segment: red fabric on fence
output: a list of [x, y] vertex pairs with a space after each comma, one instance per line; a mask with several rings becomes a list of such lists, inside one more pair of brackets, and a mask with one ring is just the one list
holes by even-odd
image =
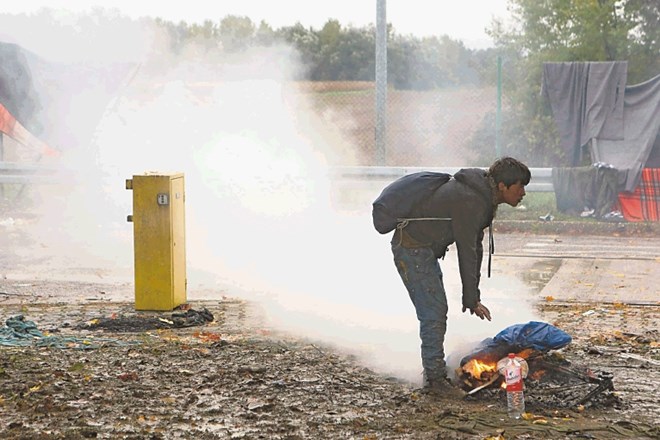
[[42, 141], [34, 136], [18, 122], [14, 116], [7, 110], [5, 106], [0, 103], [0, 133], [4, 133], [22, 145], [33, 149], [41, 154], [48, 156], [58, 156], [60, 152], [52, 148]]
[[634, 192], [627, 192], [619, 193], [618, 198], [622, 213], [625, 220], [633, 222], [648, 221], [660, 221], [660, 168], [644, 168], [642, 171], [641, 180]]
[[12, 137], [14, 133], [14, 128], [17, 121], [5, 107], [0, 102], [0, 133], [4, 133]]

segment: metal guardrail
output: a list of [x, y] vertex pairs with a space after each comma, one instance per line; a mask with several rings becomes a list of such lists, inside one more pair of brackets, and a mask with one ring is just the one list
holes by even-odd
[[[398, 167], [365, 166], [338, 166], [331, 169], [331, 177], [346, 182], [363, 182], [386, 183], [408, 174], [420, 171], [433, 171], [454, 174], [463, 167]], [[54, 170], [39, 165], [9, 162], [0, 162], [0, 183], [15, 184], [44, 183], [53, 182]], [[553, 192], [552, 173], [552, 168], [530, 168], [532, 179], [526, 190], [530, 192]]]
[[52, 182], [54, 178], [55, 170], [41, 165], [34, 164], [0, 161], [0, 184], [24, 184], [45, 183]]
[[[402, 176], [416, 172], [423, 171], [443, 172], [451, 174], [455, 173], [463, 167], [390, 167], [368, 166], [353, 166], [351, 167], [334, 167], [331, 174], [335, 178], [348, 181], [362, 181], [387, 182], [392, 181]], [[529, 192], [554, 192], [552, 180], [552, 168], [530, 168], [532, 179], [525, 189]]]

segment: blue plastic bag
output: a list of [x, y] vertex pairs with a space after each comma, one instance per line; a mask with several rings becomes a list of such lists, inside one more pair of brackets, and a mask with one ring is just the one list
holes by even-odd
[[538, 351], [547, 351], [564, 347], [572, 341], [572, 337], [565, 332], [547, 323], [535, 321], [531, 321], [525, 324], [517, 324], [506, 328], [496, 335], [492, 340], [498, 344], [503, 343], [515, 347], [519, 347], [519, 351], [528, 348], [532, 348]]
[[517, 353], [529, 348], [542, 352], [559, 349], [569, 344], [572, 340], [570, 335], [556, 327], [544, 322], [531, 321], [524, 324], [516, 324], [508, 327], [499, 332], [494, 338], [488, 338], [482, 341], [476, 349], [470, 354], [464, 357], [461, 361], [461, 365], [465, 364], [469, 360], [476, 357], [485, 360], [496, 361], [510, 352]]

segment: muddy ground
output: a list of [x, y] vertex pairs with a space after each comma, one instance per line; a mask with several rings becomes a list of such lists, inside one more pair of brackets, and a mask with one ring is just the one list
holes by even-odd
[[[105, 273], [68, 273], [65, 267], [28, 259], [6, 252], [0, 253], [0, 327], [7, 342], [5, 321], [31, 323], [42, 338], [0, 345], [0, 439], [374, 439], [569, 439], [660, 438], [660, 346], [658, 332], [660, 305], [657, 301], [636, 302], [632, 295], [655, 297], [648, 289], [658, 279], [654, 256], [657, 246], [645, 238], [638, 243], [620, 242], [632, 250], [624, 258], [649, 265], [648, 271], [631, 272], [627, 279], [615, 277], [614, 288], [622, 301], [575, 300], [561, 295], [565, 284], [558, 283], [553, 297], [542, 296], [562, 265], [552, 252], [567, 256], [574, 248], [589, 256], [583, 241], [510, 235], [501, 239], [498, 268], [535, 274], [539, 285], [536, 307], [542, 318], [570, 334], [574, 340], [559, 353], [571, 367], [613, 374], [614, 393], [578, 405], [562, 399], [564, 390], [545, 395], [528, 380], [528, 418], [514, 422], [506, 417], [505, 392], [491, 388], [462, 400], [424, 395], [413, 384], [372, 372], [353, 358], [319, 342], [279, 332], [270, 326], [256, 305], [219, 291], [192, 295], [188, 310], [173, 313], [136, 312], [130, 299], [133, 286], [124, 279], [113, 283]], [[17, 272], [40, 272], [41, 277], [4, 277], [2, 273]], [[533, 244], [544, 245], [544, 255], [533, 255], [524, 247]], [[579, 386], [568, 391], [583, 396], [594, 387]], [[588, 283], [578, 281], [573, 290], [585, 289]], [[608, 279], [602, 268], [593, 277]], [[4, 234], [3, 248], [12, 249]], [[582, 298], [598, 298], [598, 291]], [[203, 314], [204, 320], [186, 319]], [[594, 255], [603, 254], [602, 248], [595, 248]]]
[[[176, 439], [255, 438], [276, 439], [465, 439], [658, 438], [660, 433], [657, 385], [660, 377], [657, 325], [660, 311], [657, 306], [571, 304], [545, 301], [538, 306], [544, 317], [573, 336], [573, 341], [562, 353], [574, 365], [587, 365], [595, 371], [608, 371], [614, 375], [615, 400], [595, 406], [549, 407], [529, 402], [529, 420], [512, 421], [506, 418], [502, 392], [493, 391], [464, 400], [450, 400], [424, 395], [411, 384], [381, 376], [358, 365], [355, 360], [315, 341], [292, 337], [269, 328], [253, 305], [231, 297], [190, 303], [191, 311], [209, 311], [213, 321], [175, 322], [172, 313], [136, 312], [132, 303], [92, 301], [81, 303], [40, 303], [31, 283], [4, 280], [0, 295], [2, 320], [21, 315], [48, 337], [41, 341], [50, 346], [0, 347], [0, 439]], [[59, 282], [52, 287], [62, 289], [96, 289], [94, 285]]]

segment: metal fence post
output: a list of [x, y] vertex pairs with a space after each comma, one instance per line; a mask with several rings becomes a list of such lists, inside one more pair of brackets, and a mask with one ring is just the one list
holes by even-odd
[[495, 141], [496, 157], [499, 158], [501, 154], [501, 144], [500, 146], [501, 138], [501, 117], [502, 83], [502, 57], [498, 55], [497, 60], [497, 101], [496, 116]]
[[387, 33], [386, 10], [386, 0], [377, 0], [377, 16], [375, 58], [376, 113], [375, 130], [376, 162], [379, 165], [386, 165], [386, 127], [387, 83]]

